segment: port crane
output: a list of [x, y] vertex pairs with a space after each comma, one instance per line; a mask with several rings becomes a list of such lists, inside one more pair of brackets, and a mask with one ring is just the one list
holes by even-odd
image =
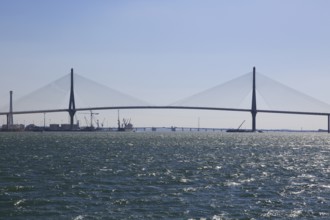
[[118, 112], [118, 131], [124, 131], [133, 130], [133, 124], [131, 123], [131, 119], [127, 119], [123, 118], [123, 123], [121, 124], [119, 112], [119, 109]]
[[[99, 113], [95, 113], [91, 110], [90, 109], [90, 113], [79, 113], [82, 114], [89, 114], [90, 116], [90, 127], [93, 128], [94, 126], [93, 125], [94, 115], [99, 115]], [[87, 119], [88, 118], [84, 117], [86, 122], [86, 126], [87, 125], [89, 124]], [[97, 126], [99, 126], [99, 123], [97, 123]]]

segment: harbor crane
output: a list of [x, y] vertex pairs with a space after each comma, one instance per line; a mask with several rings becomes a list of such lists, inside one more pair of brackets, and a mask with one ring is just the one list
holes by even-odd
[[[94, 126], [93, 125], [94, 115], [99, 115], [99, 113], [95, 113], [91, 110], [90, 109], [90, 113], [79, 113], [82, 114], [89, 114], [90, 116], [90, 127], [93, 128]], [[88, 125], [88, 122], [86, 117], [85, 116], [86, 125]]]

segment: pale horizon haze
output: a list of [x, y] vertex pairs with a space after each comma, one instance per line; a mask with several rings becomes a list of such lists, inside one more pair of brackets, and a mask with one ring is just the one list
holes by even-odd
[[[193, 0], [164, 1], [136, 0], [107, 1], [103, 0], [90, 1], [86, 0], [28, 0], [0, 0], [0, 107], [8, 105], [9, 91], [13, 89], [15, 100], [68, 74], [71, 68], [79, 75], [117, 90], [157, 105], [166, 105], [226, 82], [252, 71], [253, 66], [262, 74], [330, 105], [330, 12], [330, 1], [324, 0], [207, 0], [203, 1]], [[122, 116], [131, 118], [135, 126], [196, 126], [199, 117], [201, 127], [236, 127], [245, 119], [245, 128], [251, 128], [251, 113], [244, 113], [174, 110], [122, 111]], [[258, 114], [257, 121], [258, 128], [319, 129], [327, 129], [327, 117], [309, 116]], [[42, 124], [45, 116], [40, 115], [14, 116], [16, 123], [31, 123]], [[106, 121], [108, 126], [116, 126], [117, 111], [102, 111], [98, 117], [99, 121]], [[46, 123], [67, 123], [67, 114], [62, 114], [60, 118], [47, 114]], [[5, 116], [0, 116], [0, 125], [6, 121]], [[107, 95], [95, 98], [107, 99]], [[81, 123], [85, 120], [80, 116]]]

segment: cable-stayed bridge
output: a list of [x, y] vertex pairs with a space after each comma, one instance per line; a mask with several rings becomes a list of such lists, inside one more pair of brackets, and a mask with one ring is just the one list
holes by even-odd
[[154, 105], [129, 95], [109, 88], [103, 85], [73, 73], [73, 69], [71, 69], [71, 73], [41, 88], [14, 102], [10, 99], [10, 104], [0, 109], [0, 115], [7, 115], [7, 126], [13, 125], [13, 115], [18, 114], [69, 112], [71, 128], [73, 128], [75, 114], [80, 111], [94, 110], [127, 109], [183, 109], [206, 110], [227, 111], [250, 112], [252, 117], [252, 126], [251, 131], [257, 131], [257, 113], [297, 114], [304, 115], [316, 115], [327, 116], [328, 122], [328, 130], [330, 133], [330, 105], [297, 91], [256, 72], [254, 67], [253, 71], [242, 76], [199, 93], [173, 103], [165, 105]]

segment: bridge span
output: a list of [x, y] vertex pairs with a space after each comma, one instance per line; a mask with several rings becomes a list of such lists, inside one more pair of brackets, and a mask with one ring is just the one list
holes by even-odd
[[323, 116], [327, 116], [328, 128], [328, 133], [330, 133], [330, 112], [321, 112], [299, 111], [271, 110], [267, 110], [257, 109], [256, 88], [256, 76], [255, 67], [253, 67], [252, 95], [252, 104], [250, 109], [244, 108], [232, 108], [210, 107], [188, 106], [173, 105], [159, 106], [155, 105], [123, 106], [114, 106], [94, 107], [76, 108], [75, 102], [74, 89], [74, 76], [73, 69], [71, 69], [70, 95], [69, 106], [68, 108], [54, 109], [37, 110], [17, 111], [13, 111], [12, 102], [12, 91], [10, 94], [10, 108], [8, 112], [0, 112], [0, 115], [7, 115], [7, 126], [13, 123], [13, 115], [18, 114], [29, 114], [46, 113], [69, 112], [71, 128], [73, 128], [74, 122], [74, 117], [76, 112], [83, 111], [106, 110], [136, 109], [174, 109], [197, 110], [225, 111], [246, 112], [250, 112], [252, 117], [252, 126], [251, 131], [253, 132], [257, 131], [256, 120], [257, 113], [287, 114], [306, 115]]
[[[224, 111], [247, 112], [251, 112], [251, 109], [228, 108], [205, 107], [178, 106], [114, 106], [109, 106], [107, 107], [98, 107], [80, 108], [76, 108], [75, 110], [76, 112], [83, 111], [93, 111], [98, 110], [96, 111], [105, 110], [115, 110], [136, 109], [173, 109], [196, 110], [203, 110], [220, 111]], [[322, 116], [327, 116], [328, 118], [328, 131], [330, 134], [330, 113], [310, 112], [289, 111], [269, 110], [257, 110], [257, 113], [262, 113], [285, 114], [307, 115]], [[30, 114], [47, 113], [68, 112], [71, 110], [67, 109], [52, 109], [48, 110], [43, 110], [21, 111], [13, 111], [12, 113], [6, 112], [0, 112], [0, 115], [6, 115], [9, 117], [10, 114]]]

